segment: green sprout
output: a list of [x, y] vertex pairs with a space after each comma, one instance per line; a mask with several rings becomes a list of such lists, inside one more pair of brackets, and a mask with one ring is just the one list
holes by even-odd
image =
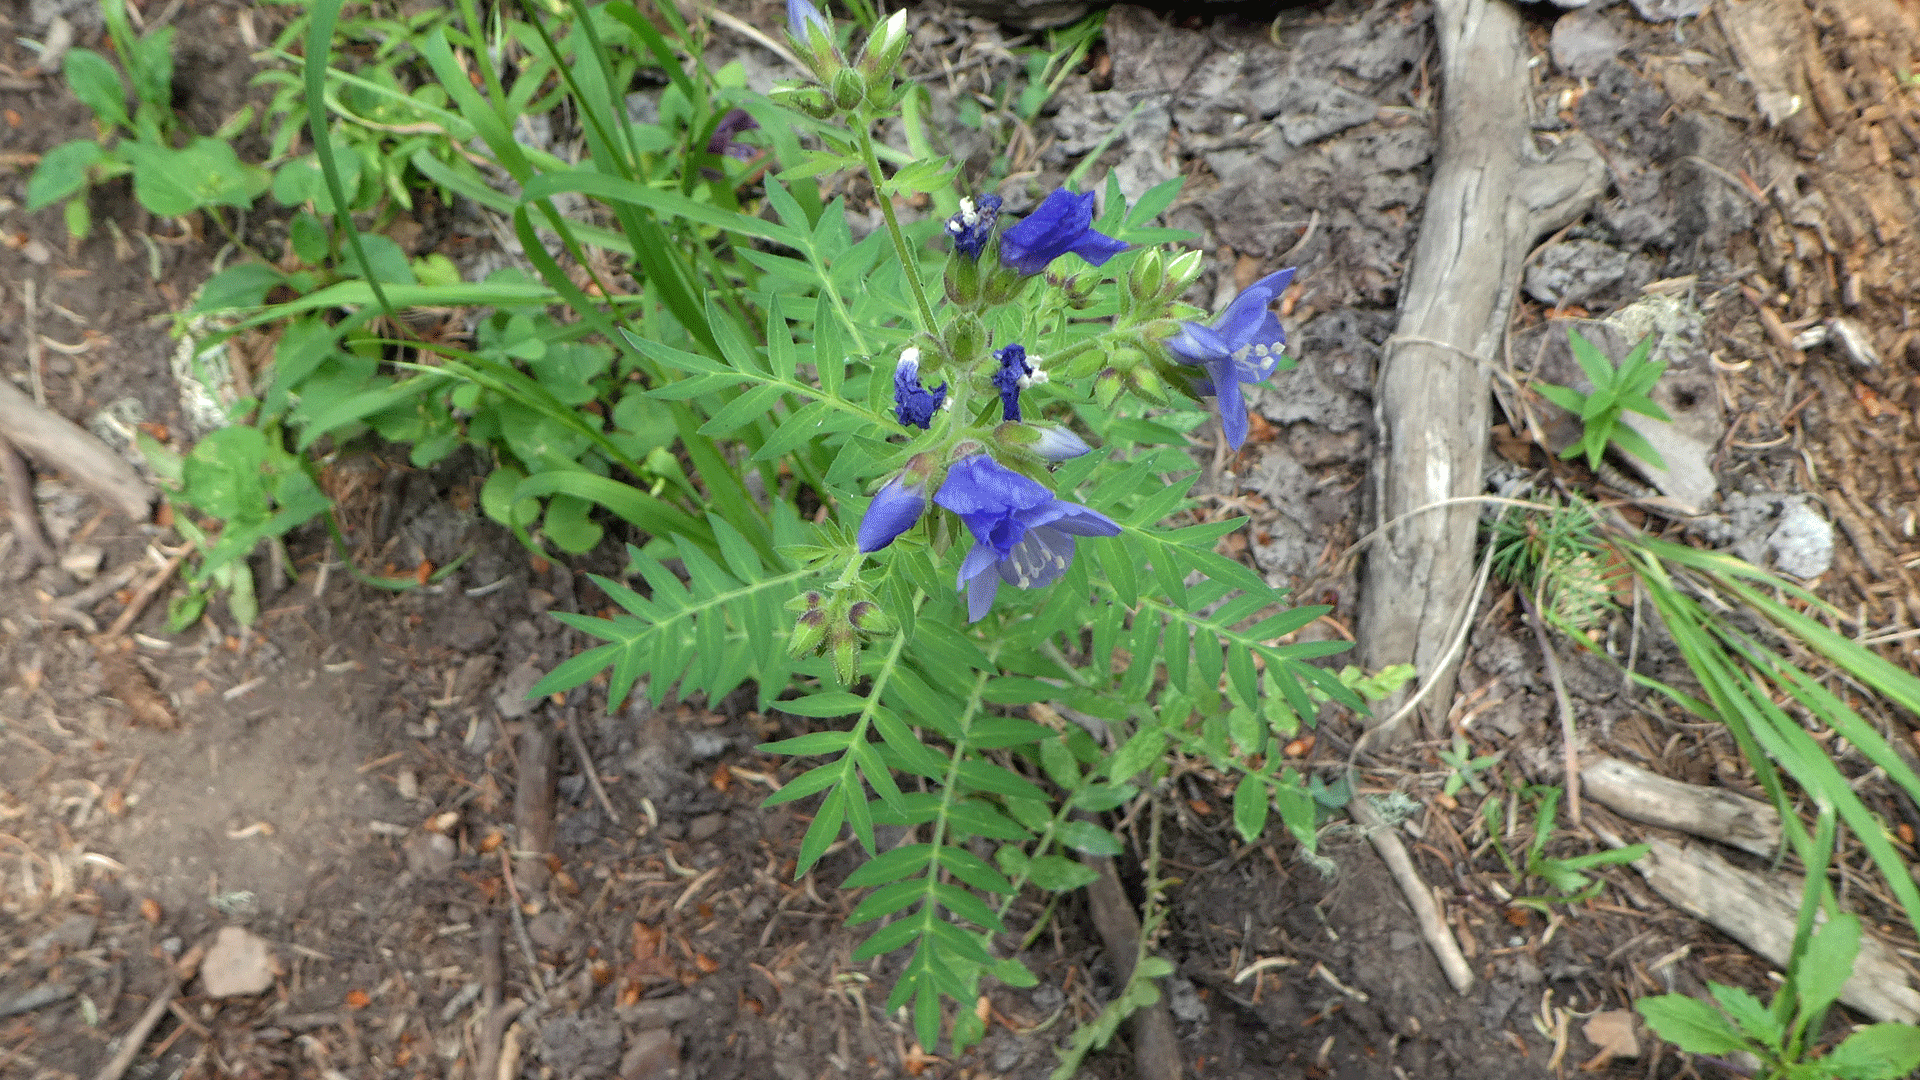
[[1645, 336], [1617, 366], [1610, 363], [1604, 353], [1575, 330], [1569, 328], [1569, 342], [1573, 355], [1594, 387], [1589, 395], [1557, 384], [1537, 383], [1533, 385], [1544, 398], [1579, 417], [1583, 425], [1583, 437], [1560, 454], [1570, 458], [1583, 451], [1590, 468], [1596, 468], [1609, 442], [1617, 443], [1622, 449], [1663, 470], [1666, 466], [1658, 452], [1636, 431], [1620, 422], [1623, 412], [1632, 411], [1664, 422], [1671, 418], [1646, 395], [1666, 370], [1666, 363], [1649, 361], [1654, 336]]

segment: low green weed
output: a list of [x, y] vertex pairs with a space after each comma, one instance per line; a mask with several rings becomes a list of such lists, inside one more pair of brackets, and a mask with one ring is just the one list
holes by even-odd
[[[166, 26], [136, 38], [128, 18], [124, 0], [100, 0], [108, 36], [125, 69], [125, 78], [109, 59], [91, 50], [76, 47], [67, 53], [63, 67], [70, 90], [95, 113], [97, 137], [73, 140], [48, 150], [28, 179], [26, 205], [31, 212], [63, 201], [67, 230], [76, 239], [86, 238], [93, 224], [85, 196], [94, 186], [131, 174], [134, 198], [152, 214], [169, 218], [220, 207], [247, 209], [271, 182], [267, 171], [240, 161], [229, 141], [251, 122], [251, 109], [244, 109], [210, 136], [185, 133], [173, 108], [173, 27]], [[128, 107], [128, 83], [132, 86], [132, 109]]]
[[[1520, 886], [1537, 879], [1555, 892], [1548, 895], [1516, 897], [1512, 903], [1548, 913], [1553, 903], [1578, 904], [1598, 895], [1606, 884], [1590, 877], [1588, 872], [1603, 866], [1626, 865], [1647, 854], [1651, 848], [1643, 843], [1570, 857], [1548, 856], [1546, 849], [1554, 834], [1559, 802], [1565, 790], [1558, 786], [1526, 785], [1517, 793], [1534, 805], [1532, 837], [1519, 864], [1501, 845], [1494, 846], [1510, 875]], [[1481, 808], [1490, 834], [1498, 834], [1504, 812], [1499, 799], [1486, 799]]]
[[1585, 453], [1590, 468], [1596, 468], [1610, 442], [1661, 469], [1665, 462], [1644, 437], [1620, 420], [1627, 410], [1664, 421], [1670, 417], [1647, 396], [1667, 367], [1665, 362], [1651, 362], [1649, 358], [1656, 336], [1647, 335], [1616, 365], [1574, 328], [1567, 330], [1572, 354], [1592, 384], [1592, 392], [1583, 394], [1569, 387], [1537, 382], [1533, 387], [1548, 400], [1578, 417], [1583, 426], [1581, 439], [1561, 453], [1563, 458]]

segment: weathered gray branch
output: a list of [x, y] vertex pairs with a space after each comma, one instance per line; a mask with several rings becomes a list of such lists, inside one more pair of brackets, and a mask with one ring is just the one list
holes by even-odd
[[0, 379], [0, 435], [45, 467], [60, 470], [98, 495], [101, 499], [134, 521], [144, 521], [150, 516], [156, 493], [129, 465], [89, 433], [61, 417], [43, 409], [5, 379]]
[[1440, 663], [1471, 588], [1477, 506], [1466, 504], [1439, 510], [1423, 509], [1448, 498], [1476, 495], [1482, 488], [1482, 454], [1489, 424], [1488, 364], [1501, 346], [1524, 260], [1537, 238], [1578, 218], [1605, 186], [1604, 163], [1586, 138], [1575, 134], [1544, 157], [1535, 151], [1530, 133], [1528, 51], [1518, 16], [1504, 0], [1436, 0], [1436, 24], [1441, 56], [1443, 102], [1435, 173], [1401, 299], [1399, 324], [1383, 359], [1375, 407], [1383, 451], [1375, 459], [1373, 493], [1379, 522], [1397, 521], [1369, 550], [1359, 629], [1362, 661], [1370, 671], [1411, 661], [1423, 680], [1440, 680], [1426, 707], [1443, 716], [1451, 702], [1453, 674]]

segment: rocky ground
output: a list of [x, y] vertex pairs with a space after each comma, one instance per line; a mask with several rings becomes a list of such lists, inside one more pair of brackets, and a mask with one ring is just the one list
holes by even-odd
[[[990, 993], [988, 1040], [957, 1062], [928, 1056], [883, 1007], [892, 969], [851, 960], [845, 851], [796, 882], [791, 871], [808, 804], [757, 808], [793, 764], [751, 749], [809, 724], [735, 699], [608, 712], [590, 695], [530, 705], [524, 689], [579, 645], [547, 612], [595, 608], [603, 598], [566, 568], [538, 566], [476, 514], [471, 464], [418, 472], [376, 448], [326, 470], [363, 566], [401, 568], [478, 553], [442, 583], [397, 596], [354, 585], [321, 535], [295, 538], [296, 583], [271, 597], [251, 634], [218, 611], [184, 636], [161, 632], [175, 533], [110, 511], [56, 469], [37, 466], [34, 507], [56, 559], [0, 589], [0, 1076], [94, 1076], [155, 1001], [161, 1011], [125, 1076], [624, 1077], [1044, 1076], [1058, 1044], [1113, 993], [1115, 971], [1077, 898], [1064, 902], [1024, 956], [1041, 985]], [[1530, 262], [1503, 365], [1565, 383], [1564, 320], [1629, 343], [1650, 320], [1666, 333], [1662, 398], [1698, 469], [1687, 491], [1640, 491], [1640, 477], [1575, 478], [1642, 501], [1641, 520], [1802, 577], [1847, 615], [1837, 628], [1920, 670], [1920, 344], [1913, 325], [1920, 121], [1912, 18], [1868, 0], [1636, 0], [1527, 10], [1538, 143], [1586, 133], [1603, 149], [1612, 185], [1593, 213], [1543, 243]], [[1255, 431], [1243, 451], [1198, 447], [1213, 502], [1255, 519], [1231, 549], [1307, 602], [1334, 604], [1325, 632], [1351, 635], [1357, 577], [1341, 555], [1366, 529], [1376, 369], [1421, 217], [1435, 146], [1437, 60], [1428, 3], [1334, 3], [1176, 15], [1116, 6], [1096, 50], [1031, 124], [990, 108], [1024, 72], [1025, 31], [936, 2], [911, 8], [918, 62], [954, 157], [1018, 201], [1097, 150], [1129, 198], [1174, 175], [1188, 180], [1166, 223], [1195, 233], [1213, 264], [1202, 293], [1224, 295], [1280, 265], [1302, 268], [1282, 315], [1303, 362], [1255, 394]], [[1451, 990], [1370, 847], [1349, 831], [1327, 835], [1328, 877], [1279, 837], [1244, 846], [1227, 822], [1228, 789], [1190, 771], [1165, 801], [1168, 989], [1185, 1069], [1197, 1077], [1680, 1076], [1693, 1067], [1644, 1036], [1630, 1054], [1605, 1022], [1642, 995], [1718, 982], [1765, 987], [1768, 965], [1615, 869], [1601, 899], [1549, 919], [1503, 903], [1501, 862], [1474, 831], [1473, 799], [1442, 797], [1437, 744], [1418, 743], [1376, 758], [1364, 782], [1417, 800], [1404, 834], [1478, 976], [1465, 996]], [[23, 213], [24, 179], [41, 151], [88, 131], [88, 113], [20, 42], [44, 40], [55, 5], [0, 5], [0, 367], [49, 410], [99, 428], [102, 414], [180, 427], [169, 325], [214, 263], [218, 239], [141, 213], [122, 183], [94, 196], [94, 238], [70, 246], [57, 212]], [[1559, 731], [1534, 637], [1497, 589], [1476, 621], [1452, 719], [1530, 781], [1558, 783]], [[1752, 790], [1724, 731], [1676, 719], [1598, 663], [1570, 661], [1584, 753], [1618, 757], [1688, 782]], [[223, 0], [151, 8], [181, 26], [177, 105], [198, 130], [212, 130], [249, 97], [247, 57], [279, 14]], [[1496, 416], [1497, 480], [1554, 467], [1518, 413]], [[1910, 848], [1920, 811], [1870, 775], [1860, 789]], [[1856, 893], [1908, 962], [1915, 937], [1862, 879]], [[1355, 732], [1332, 717], [1302, 762], [1337, 767]], [[125, 652], [100, 652], [93, 638], [145, 595]], [[779, 67], [747, 40], [717, 33], [714, 45], [768, 76]], [[1133, 1064], [1122, 1047], [1089, 1062], [1091, 1075], [1125, 1076]], [[21, 565], [18, 520], [0, 538], [0, 567]], [[773, 5], [733, 6], [754, 26], [779, 26]], [[1589, 820], [1630, 836], [1649, 831], [1593, 808]], [[200, 974], [182, 987], [171, 972], [190, 953]], [[1035, 926], [1042, 906], [1024, 901], [1012, 922]], [[1883, 718], [1905, 746], [1916, 719]]]

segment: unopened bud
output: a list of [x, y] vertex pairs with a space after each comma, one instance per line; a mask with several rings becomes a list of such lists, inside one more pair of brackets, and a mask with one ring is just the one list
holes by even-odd
[[1137, 393], [1153, 403], [1164, 406], [1170, 404], [1165, 383], [1154, 369], [1149, 364], [1142, 364], [1129, 371], [1129, 380]]
[[1166, 267], [1160, 252], [1154, 249], [1149, 249], [1136, 259], [1129, 273], [1127, 285], [1130, 294], [1135, 301], [1143, 304], [1152, 303], [1158, 298], [1160, 290], [1166, 279]]
[[962, 311], [954, 316], [945, 329], [944, 335], [952, 361], [963, 369], [971, 367], [986, 352], [987, 334], [984, 324], [978, 315], [970, 311]]
[[895, 621], [873, 601], [862, 600], [856, 602], [850, 607], [848, 615], [849, 622], [852, 627], [863, 634], [874, 635], [889, 633], [897, 628]]
[[816, 654], [823, 645], [827, 630], [825, 611], [815, 608], [800, 615], [791, 634], [789, 642], [789, 654], [792, 658], [797, 659]]
[[944, 281], [946, 295], [949, 302], [959, 307], [971, 309], [979, 303], [981, 292], [981, 268], [980, 261], [955, 251], [949, 258]]
[[1121, 373], [1111, 367], [1099, 373], [1093, 384], [1093, 396], [1097, 404], [1104, 409], [1110, 409], [1113, 405], [1123, 387], [1124, 383]]
[[831, 644], [832, 662], [836, 676], [842, 685], [851, 686], [857, 675], [857, 664], [859, 649], [858, 637], [849, 631], [843, 635], [835, 634]]
[[858, 72], [844, 68], [832, 74], [831, 89], [834, 105], [843, 110], [851, 110], [858, 106], [866, 95], [866, 83]]
[[1201, 272], [1203, 262], [1202, 253], [1193, 249], [1175, 257], [1166, 267], [1161, 296], [1163, 301], [1173, 299], [1182, 293]]
[[869, 77], [869, 85], [879, 90], [884, 83], [890, 83], [893, 72], [910, 40], [905, 27], [906, 13], [904, 8], [897, 11], [876, 29], [867, 41], [857, 62], [859, 69]]

